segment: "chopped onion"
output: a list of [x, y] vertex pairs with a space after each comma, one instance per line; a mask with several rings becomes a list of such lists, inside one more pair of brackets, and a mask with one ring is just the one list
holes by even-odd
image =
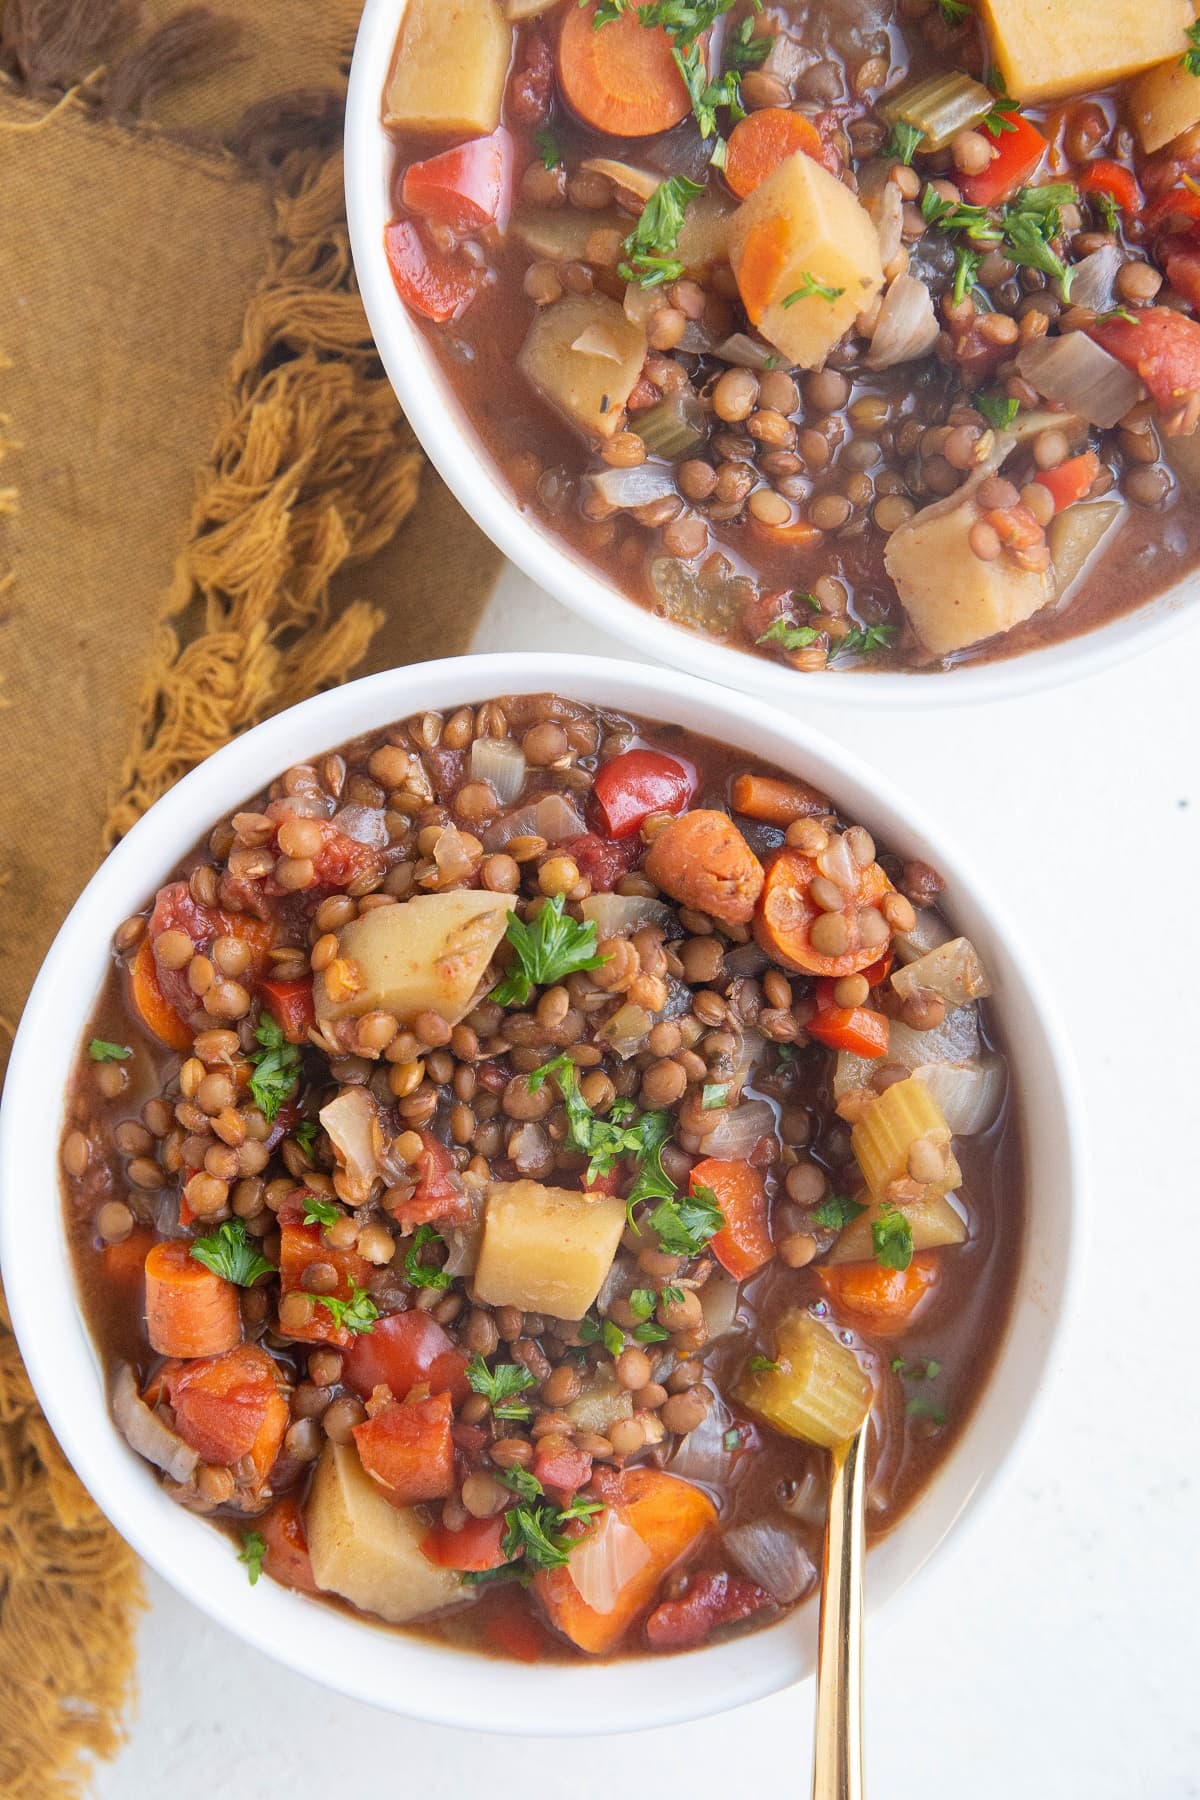
[[464, 1187], [473, 1207], [472, 1215], [468, 1221], [462, 1221], [456, 1217], [453, 1223], [440, 1223], [438, 1229], [447, 1247], [447, 1255], [443, 1265], [444, 1271], [453, 1279], [473, 1275], [476, 1266], [482, 1234], [482, 1207], [484, 1195], [480, 1188], [475, 1191], [473, 1197], [464, 1176]]
[[1139, 402], [1143, 390], [1137, 377], [1080, 330], [1058, 336], [1032, 340], [1021, 349], [1016, 360], [1021, 375], [1044, 396], [1074, 410], [1091, 423], [1104, 428], [1112, 428]]
[[595, 923], [598, 938], [627, 935], [648, 923], [666, 926], [672, 917], [671, 910], [664, 902], [647, 896], [602, 893], [591, 895], [584, 899], [580, 908], [583, 919]]
[[594, 323], [587, 327], [570, 346], [573, 352], [619, 363], [623, 358], [624, 352], [609, 328], [602, 324]]
[[687, 983], [672, 975], [668, 975], [666, 979], [667, 989], [667, 999], [663, 1006], [653, 1017], [655, 1023], [680, 1018], [690, 1011], [693, 997], [692, 992]]
[[1068, 506], [1052, 520], [1047, 536], [1060, 599], [1067, 593], [1124, 513], [1124, 504], [1118, 499], [1102, 499]]
[[775, 1135], [776, 1127], [775, 1113], [767, 1101], [758, 1100], [747, 1102], [732, 1109], [715, 1113], [712, 1129], [700, 1136], [704, 1155], [730, 1160], [745, 1160], [763, 1137]]
[[821, 1526], [825, 1523], [828, 1507], [827, 1483], [823, 1471], [809, 1464], [790, 1497], [779, 1499], [780, 1510], [789, 1516], [813, 1526]]
[[861, 872], [844, 834], [832, 833], [826, 846], [819, 854], [816, 860], [819, 872], [846, 893], [856, 894], [860, 886]]
[[1113, 305], [1115, 280], [1124, 260], [1121, 251], [1114, 245], [1106, 245], [1087, 256], [1073, 266], [1070, 295], [1071, 304], [1102, 312], [1108, 311]]
[[908, 963], [914, 961], [939, 945], [948, 942], [953, 934], [940, 914], [934, 908], [916, 909], [916, 919], [913, 929], [908, 932], [896, 932], [893, 937], [893, 947], [900, 963]]
[[619, 1385], [612, 1361], [606, 1361], [588, 1378], [585, 1387], [578, 1397], [563, 1408], [575, 1429], [604, 1434], [614, 1422], [632, 1416], [632, 1394]]
[[632, 467], [614, 468], [584, 476], [583, 485], [587, 494], [598, 496], [611, 506], [622, 508], [633, 508], [676, 494], [675, 480], [671, 469], [664, 464], [647, 462]]
[[731, 949], [725, 957], [724, 966], [725, 972], [732, 977], [748, 977], [760, 974], [769, 966], [770, 960], [756, 943], [751, 942]]
[[596, 1032], [594, 1037], [605, 1042], [620, 1059], [627, 1060], [641, 1051], [654, 1021], [653, 1016], [647, 1009], [632, 1002], [625, 1002]]
[[384, 810], [357, 805], [347, 805], [335, 814], [331, 822], [334, 828], [342, 835], [364, 845], [375, 848], [384, 848], [388, 844], [389, 834]]
[[583, 1602], [601, 1615], [610, 1613], [627, 1585], [649, 1562], [651, 1553], [645, 1542], [614, 1508], [608, 1506], [590, 1532], [569, 1552], [568, 1571]]
[[681, 1438], [667, 1465], [670, 1472], [686, 1479], [712, 1487], [720, 1487], [728, 1476], [730, 1452], [723, 1441], [732, 1424], [732, 1413], [719, 1397], [711, 1405], [703, 1421], [691, 1432]]
[[463, 833], [453, 826], [445, 826], [434, 843], [432, 855], [441, 879], [448, 884], [464, 879], [474, 871], [476, 859], [468, 847]]
[[884, 299], [872, 337], [866, 365], [875, 370], [887, 369], [901, 363], [922, 358], [930, 351], [939, 334], [939, 327], [929, 291], [923, 282], [908, 273], [902, 273], [893, 280]]
[[493, 823], [485, 832], [482, 840], [485, 850], [491, 852], [502, 850], [514, 837], [539, 836], [552, 843], [583, 834], [586, 829], [583, 817], [573, 800], [564, 793], [555, 792], [542, 795], [527, 802], [516, 811]]
[[470, 761], [470, 773], [473, 780], [487, 782], [492, 788], [501, 804], [508, 805], [515, 801], [520, 793], [526, 777], [526, 760], [520, 745], [511, 739], [477, 738], [472, 745]]
[[764, 1518], [734, 1527], [724, 1534], [723, 1543], [745, 1573], [784, 1605], [792, 1603], [817, 1584], [817, 1572], [805, 1546], [793, 1529], [783, 1523]]
[[880, 259], [885, 269], [895, 259], [902, 246], [904, 202], [899, 187], [889, 176], [879, 186], [874, 194], [864, 202], [875, 226], [879, 241]]
[[989, 994], [991, 989], [979, 958], [969, 939], [961, 937], [951, 940], [897, 970], [890, 979], [893, 987], [904, 999], [922, 990], [937, 994], [952, 1010]]
[[940, 1108], [952, 1133], [962, 1136], [970, 1136], [988, 1130], [998, 1114], [1003, 1096], [1006, 1080], [1003, 1058], [988, 1052], [978, 1061], [955, 1063], [944, 1062], [919, 1065], [913, 1072], [924, 1084]]
[[724, 1270], [715, 1269], [699, 1291], [700, 1303], [709, 1341], [728, 1335], [741, 1328], [738, 1316], [739, 1283]]
[[383, 1147], [383, 1138], [376, 1101], [364, 1086], [346, 1087], [318, 1113], [321, 1124], [329, 1136], [344, 1177], [343, 1198], [353, 1205], [363, 1205], [370, 1197], [374, 1185], [381, 1175], [379, 1158]]
[[676, 346], [677, 349], [689, 354], [702, 355], [709, 355], [715, 350], [717, 341], [711, 330], [700, 321], [689, 319], [686, 324], [683, 333]]
[[[886, 1064], [905, 1068], [910, 1073], [921, 1066], [936, 1062], [962, 1062], [975, 1058], [980, 1049], [977, 1007], [966, 1004], [948, 1013], [942, 1025], [930, 1031], [918, 1032], [896, 1019], [890, 1025]], [[835, 1101], [852, 1089], [867, 1086], [881, 1065], [879, 1061], [867, 1059], [843, 1051], [838, 1053], [833, 1082]]]
[[200, 1461], [199, 1454], [161, 1420], [141, 1398], [132, 1369], [127, 1363], [117, 1365], [112, 1391], [112, 1408], [115, 1421], [132, 1449], [178, 1483], [187, 1483]]
[[618, 187], [644, 201], [648, 201], [661, 183], [657, 174], [637, 168], [624, 162], [604, 157], [585, 158], [580, 165], [582, 170], [599, 174], [611, 181]]
[[747, 1029], [743, 1033], [738, 1055], [730, 1085], [735, 1093], [739, 1094], [747, 1082], [765, 1047], [766, 1039], [764, 1035], [754, 1030]]
[[718, 346], [715, 355], [726, 364], [762, 371], [779, 367], [782, 360], [779, 353], [768, 344], [752, 338], [743, 333], [734, 333]]
[[654, 315], [668, 304], [667, 298], [659, 287], [645, 288], [635, 281], [631, 281], [626, 286], [623, 302], [623, 311], [631, 323], [646, 326]]

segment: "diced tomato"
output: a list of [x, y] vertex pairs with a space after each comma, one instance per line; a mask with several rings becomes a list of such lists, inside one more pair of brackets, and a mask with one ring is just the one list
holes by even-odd
[[448, 1497], [454, 1487], [454, 1460], [452, 1434], [453, 1406], [449, 1394], [441, 1393], [422, 1400], [392, 1401], [352, 1430], [362, 1465], [392, 1504], [401, 1506]]
[[453, 1531], [440, 1523], [423, 1539], [420, 1546], [424, 1555], [437, 1566], [468, 1572], [484, 1571], [500, 1567], [507, 1560], [500, 1546], [506, 1528], [504, 1514], [485, 1519], [470, 1518], [463, 1527]]
[[[887, 978], [891, 971], [895, 958], [895, 953], [890, 947], [877, 962], [861, 972], [868, 985], [872, 990], [881, 985]], [[832, 1003], [832, 992], [829, 1004]]]
[[312, 979], [307, 977], [295, 980], [275, 980], [264, 978], [258, 982], [259, 993], [268, 1011], [281, 1028], [288, 1042], [298, 1044], [307, 1043], [309, 1030], [315, 1023]]
[[[353, 1251], [335, 1249], [325, 1242], [320, 1226], [281, 1219], [280, 1240], [280, 1278], [282, 1295], [297, 1291], [308, 1292], [304, 1279], [305, 1271], [315, 1263], [330, 1264], [338, 1273], [338, 1285], [331, 1296], [340, 1300], [350, 1300], [352, 1287], [364, 1287], [372, 1266]], [[320, 1304], [314, 1304], [307, 1325], [288, 1328], [286, 1335], [298, 1341], [336, 1344], [348, 1348], [354, 1336], [349, 1330], [337, 1324], [332, 1313]]]
[[563, 841], [557, 849], [575, 862], [582, 876], [588, 878], [594, 892], [610, 892], [619, 880], [633, 868], [641, 852], [641, 842], [635, 837], [618, 842], [607, 840], [591, 832]]
[[771, 1594], [747, 1578], [722, 1571], [704, 1570], [693, 1576], [684, 1597], [662, 1603], [651, 1612], [646, 1622], [646, 1642], [653, 1650], [674, 1650], [694, 1648], [706, 1642], [713, 1631], [745, 1620], [765, 1610], [774, 1610], [777, 1604]]
[[295, 1496], [287, 1495], [278, 1500], [256, 1523], [266, 1545], [262, 1566], [267, 1574], [284, 1585], [305, 1593], [316, 1594], [321, 1592], [313, 1574], [303, 1513]]
[[512, 203], [513, 169], [513, 144], [510, 134], [502, 125], [489, 136], [478, 138], [410, 166], [403, 177], [402, 202], [408, 210], [459, 232], [476, 232], [490, 225], [506, 226]]
[[475, 298], [479, 284], [479, 272], [474, 266], [434, 249], [426, 244], [415, 224], [406, 219], [389, 223], [385, 231], [385, 249], [394, 284], [405, 303], [423, 316], [441, 324], [459, 318]]
[[1133, 172], [1123, 164], [1109, 159], [1100, 158], [1087, 163], [1076, 177], [1078, 187], [1086, 194], [1107, 194], [1123, 212], [1131, 216], [1138, 214], [1143, 207], [1143, 196]]
[[226, 1466], [237, 1463], [243, 1456], [252, 1455], [260, 1476], [265, 1476], [278, 1453], [290, 1412], [280, 1390], [279, 1370], [271, 1357], [258, 1346], [243, 1344], [224, 1354], [165, 1365], [161, 1373], [162, 1389], [174, 1410], [178, 1434], [209, 1463]]
[[696, 770], [692, 764], [668, 753], [646, 748], [634, 748], [614, 758], [602, 766], [594, 779], [593, 794], [607, 836], [617, 841], [635, 835], [650, 815], [663, 813], [676, 814], [686, 809], [697, 788]]
[[1200, 309], [1200, 239], [1179, 234], [1171, 234], [1160, 239], [1157, 246], [1157, 256], [1166, 272], [1171, 287], [1194, 307]]
[[1138, 375], [1162, 411], [1174, 412], [1200, 390], [1200, 323], [1164, 306], [1143, 310], [1133, 319], [1115, 316], [1096, 320], [1087, 330], [1094, 341]]
[[864, 1007], [843, 1008], [829, 1007], [817, 1012], [806, 1024], [808, 1035], [830, 1048], [865, 1057], [876, 1058], [886, 1055], [889, 1037], [889, 1019], [883, 1014]]
[[423, 1148], [416, 1161], [417, 1185], [411, 1197], [392, 1206], [388, 1209], [405, 1233], [422, 1224], [435, 1222], [461, 1212], [463, 1204], [463, 1187], [450, 1149], [430, 1131], [422, 1129], [420, 1133]]
[[1057, 513], [1086, 497], [1100, 472], [1100, 460], [1094, 453], [1090, 451], [1066, 461], [1054, 468], [1041, 471], [1034, 478], [1051, 493]]
[[1179, 186], [1161, 194], [1146, 207], [1141, 217], [1146, 233], [1153, 234], [1175, 221], [1182, 223], [1200, 224], [1200, 193], [1191, 188]]
[[590, 1480], [593, 1460], [591, 1455], [571, 1443], [556, 1451], [544, 1449], [545, 1439], [541, 1439], [537, 1445], [531, 1471], [549, 1494], [561, 1504], [566, 1504], [572, 1496]]
[[556, 1647], [549, 1633], [529, 1611], [527, 1602], [520, 1590], [510, 1587], [491, 1594], [483, 1621], [484, 1636], [491, 1647], [504, 1655], [529, 1664], [536, 1663]]
[[1022, 114], [1006, 114], [1006, 124], [1012, 126], [994, 137], [989, 131], [982, 134], [997, 152], [989, 167], [980, 174], [958, 176], [958, 182], [965, 199], [970, 205], [991, 207], [1008, 198], [1027, 182], [1039, 166], [1049, 147], [1044, 135]]
[[[276, 923], [262, 920], [248, 913], [238, 913], [201, 905], [194, 900], [187, 883], [181, 881], [168, 884], [159, 890], [148, 924], [144, 944], [151, 956], [153, 941], [167, 930], [179, 931], [189, 937], [198, 952], [206, 953], [217, 936], [233, 936], [250, 945], [252, 970], [265, 966], [267, 952], [275, 943], [278, 933]], [[189, 986], [185, 969], [165, 969], [155, 963], [149, 971], [162, 1000], [184, 1018], [196, 1008], [197, 998]]]
[[396, 1399], [404, 1399], [413, 1387], [425, 1383], [434, 1392], [448, 1392], [456, 1404], [461, 1404], [471, 1392], [466, 1375], [467, 1357], [429, 1314], [419, 1309], [391, 1314], [377, 1321], [371, 1332], [357, 1335], [343, 1357], [343, 1378], [365, 1401], [377, 1386], [385, 1385]]
[[710, 1241], [710, 1247], [724, 1268], [738, 1281], [746, 1280], [769, 1260], [774, 1252], [769, 1226], [766, 1193], [761, 1174], [748, 1162], [707, 1158], [695, 1165], [690, 1174], [690, 1191], [694, 1195], [699, 1187], [707, 1187], [714, 1194], [724, 1216], [725, 1224]]
[[343, 889], [359, 878], [374, 871], [377, 866], [376, 852], [369, 846], [361, 843], [336, 830], [330, 822], [321, 821], [324, 843], [314, 859], [314, 885], [318, 887]]
[[593, 1179], [588, 1181], [586, 1168], [581, 1176], [580, 1185], [584, 1192], [595, 1195], [616, 1196], [620, 1193], [624, 1178], [621, 1170], [618, 1166], [605, 1173], [597, 1173]]

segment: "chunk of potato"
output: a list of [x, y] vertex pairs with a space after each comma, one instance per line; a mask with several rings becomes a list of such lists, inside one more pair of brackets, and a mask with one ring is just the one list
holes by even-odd
[[737, 210], [736, 203], [723, 192], [707, 190], [688, 203], [677, 242], [675, 254], [690, 275], [701, 275], [716, 265], [728, 262], [731, 227]]
[[[965, 1242], [968, 1234], [966, 1225], [947, 1196], [939, 1196], [905, 1203], [899, 1208], [911, 1227], [914, 1253]], [[843, 1228], [825, 1260], [829, 1263], [865, 1263], [875, 1260], [871, 1226], [888, 1204], [883, 1200], [870, 1201], [866, 1210]]]
[[625, 1205], [619, 1198], [592, 1198], [577, 1190], [548, 1187], [528, 1179], [489, 1184], [482, 1241], [473, 1284], [480, 1300], [491, 1306], [508, 1305], [566, 1320], [577, 1320], [591, 1307], [610, 1268], [625, 1224]]
[[500, 124], [503, 92], [512, 55], [514, 32], [495, 0], [408, 0], [384, 97], [384, 126], [418, 132], [490, 135]]
[[1194, 20], [1190, 0], [1072, 0], [981, 0], [985, 24], [1008, 91], [1022, 104], [1077, 93], [1083, 94], [1127, 78], [1186, 49], [1185, 30]]
[[[787, 158], [737, 209], [730, 228], [729, 255], [747, 313], [759, 330], [795, 367], [816, 368], [881, 291], [884, 279], [877, 232], [867, 211], [840, 181], [802, 151]], [[814, 285], [830, 291], [832, 298], [810, 291], [786, 304], [787, 300]]]
[[996, 470], [994, 464], [973, 477], [958, 492], [922, 510], [889, 537], [885, 550], [885, 564], [917, 637], [933, 656], [943, 656], [1014, 628], [1055, 598], [1053, 572], [1022, 569], [1008, 554], [988, 562], [977, 556], [969, 541], [972, 527], [982, 515], [974, 496], [981, 482]]
[[588, 238], [596, 229], [627, 231], [630, 221], [614, 207], [597, 212], [585, 212], [566, 207], [558, 208], [521, 207], [514, 213], [509, 231], [536, 257], [554, 262], [585, 261]]
[[1144, 74], [1134, 86], [1129, 97], [1129, 109], [1144, 152], [1151, 155], [1200, 121], [1200, 78], [1192, 74], [1184, 67], [1181, 55], [1177, 55]]
[[349, 999], [331, 1000], [323, 972], [314, 979], [314, 1005], [318, 1020], [354, 1017], [382, 1008], [407, 1024], [422, 1010], [432, 1010], [453, 1026], [469, 1011], [485, 972], [506, 928], [514, 897], [477, 890], [455, 890], [443, 894], [423, 895], [396, 905], [374, 909], [346, 925], [339, 936], [339, 958], [355, 964], [363, 984]]
[[437, 1567], [425, 1557], [419, 1546], [431, 1523], [422, 1508], [393, 1506], [365, 1472], [354, 1445], [328, 1443], [318, 1463], [306, 1507], [305, 1522], [314, 1579], [319, 1587], [343, 1597], [361, 1610], [398, 1625], [465, 1603], [472, 1597], [454, 1571]]
[[[610, 438], [623, 426], [625, 405], [639, 377], [648, 351], [645, 328], [629, 320], [618, 303], [601, 293], [583, 296], [568, 296], [538, 312], [530, 327], [518, 359], [523, 376], [572, 424], [591, 438]], [[585, 348], [573, 347], [583, 339]]]

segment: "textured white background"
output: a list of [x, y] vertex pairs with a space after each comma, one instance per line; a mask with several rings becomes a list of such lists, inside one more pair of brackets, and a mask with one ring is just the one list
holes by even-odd
[[[881, 1622], [868, 1647], [868, 1778], [872, 1800], [1181, 1800], [1200, 1795], [1200, 1438], [1195, 1391], [1200, 1270], [1195, 1140], [1200, 1086], [1195, 969], [1200, 951], [1200, 782], [1197, 771], [1200, 631], [1188, 640], [1085, 684], [1006, 705], [899, 718], [813, 705], [811, 720], [877, 764], [954, 830], [1038, 950], [1075, 1044], [1090, 1112], [1095, 1177], [1082, 1219], [1089, 1249], [1082, 1300], [1050, 1402], [999, 1505], [950, 1547]], [[623, 1740], [508, 1740], [414, 1724], [334, 1696], [250, 1651], [150, 1577], [151, 1608], [141, 1631], [141, 1700], [126, 1753], [97, 1777], [95, 1795], [130, 1800], [254, 1800], [281, 1793], [294, 1800], [382, 1794], [453, 1800], [472, 1789], [558, 1800], [610, 1800], [615, 1782], [644, 1794], [714, 1800], [760, 1791], [788, 1800], [808, 1795], [811, 1685], [719, 1718]], [[477, 649], [550, 648], [622, 654], [509, 570], [482, 624]], [[488, 1680], [485, 1664], [463, 1666], [463, 1685]], [[667, 1665], [649, 1678], [680, 1679]]]

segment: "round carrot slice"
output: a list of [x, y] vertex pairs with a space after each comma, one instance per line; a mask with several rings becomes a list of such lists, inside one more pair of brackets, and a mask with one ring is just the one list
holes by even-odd
[[725, 175], [728, 184], [739, 198], [746, 198], [789, 156], [800, 151], [818, 161], [822, 161], [824, 148], [818, 129], [805, 115], [783, 108], [764, 108], [749, 115], [735, 126], [728, 141]]
[[893, 886], [876, 862], [861, 871], [858, 894], [848, 901], [844, 914], [850, 948], [838, 956], [822, 954], [811, 943], [811, 927], [822, 911], [811, 898], [811, 885], [820, 872], [815, 861], [798, 850], [785, 847], [774, 853], [766, 865], [766, 878], [753, 921], [754, 938], [772, 959], [787, 969], [837, 979], [866, 969], [880, 957], [880, 943], [862, 944], [857, 916], [860, 909], [876, 907]]
[[181, 1051], [190, 1049], [193, 1038], [190, 1028], [163, 994], [154, 957], [151, 939], [147, 936], [143, 938], [129, 971], [130, 993], [136, 1011], [149, 1030], [171, 1049]]
[[587, 124], [608, 135], [624, 137], [647, 136], [673, 127], [690, 112], [690, 98], [672, 54], [673, 40], [663, 28], [642, 26], [635, 12], [626, 12], [598, 28], [594, 26], [595, 0], [586, 6], [571, 4], [565, 9], [558, 44], [558, 78], [562, 95], [575, 113]]

